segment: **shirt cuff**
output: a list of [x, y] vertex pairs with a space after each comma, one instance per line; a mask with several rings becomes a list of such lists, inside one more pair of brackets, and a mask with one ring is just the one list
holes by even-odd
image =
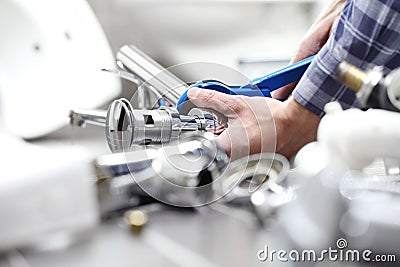
[[326, 45], [315, 58], [300, 81], [293, 93], [294, 99], [300, 104], [318, 116], [321, 117], [325, 115], [324, 108], [327, 103], [334, 101], [338, 101], [344, 109], [355, 107], [360, 108], [360, 106], [353, 91], [334, 79], [336, 69], [340, 62], [341, 61], [333, 56], [329, 49], [329, 45]]

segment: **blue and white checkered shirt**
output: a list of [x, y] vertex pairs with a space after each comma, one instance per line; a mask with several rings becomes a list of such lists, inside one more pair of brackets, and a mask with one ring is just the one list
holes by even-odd
[[400, 0], [347, 0], [337, 26], [327, 43], [321, 50], [316, 57], [297, 86], [294, 92], [294, 99], [306, 108], [319, 116], [324, 116], [323, 111], [325, 104], [334, 101], [339, 101], [344, 108], [356, 107], [360, 107], [353, 91], [334, 80], [334, 74], [338, 64], [344, 60], [362, 69], [367, 70], [377, 65], [384, 66], [384, 70], [385, 74], [400, 66]]

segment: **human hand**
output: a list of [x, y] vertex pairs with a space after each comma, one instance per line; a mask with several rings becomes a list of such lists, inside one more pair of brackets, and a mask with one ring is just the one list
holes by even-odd
[[188, 97], [192, 103], [201, 108], [212, 109], [225, 116], [227, 120], [225, 129], [216, 139], [229, 155], [234, 159], [261, 152], [279, 153], [290, 158], [303, 146], [316, 138], [316, 130], [320, 119], [315, 115], [307, 110], [292, 99], [285, 102], [281, 102], [272, 98], [260, 97], [250, 97], [235, 95], [233, 96], [210, 90], [194, 88], [188, 91]]
[[[322, 48], [326, 43], [333, 30], [336, 26], [342, 12], [345, 0], [333, 0], [329, 6], [324, 10], [310, 28], [300, 43], [295, 53], [290, 62], [292, 64], [310, 56], [317, 54]], [[298, 82], [294, 82], [279, 89], [273, 92], [272, 95], [273, 98], [282, 100], [287, 98], [291, 93]]]
[[275, 125], [267, 102], [265, 97], [248, 97], [236, 95], [232, 96], [211, 90], [194, 88], [188, 91], [188, 97], [192, 103], [201, 108], [211, 109], [219, 114], [218, 118], [224, 120], [222, 123], [226, 128], [215, 138], [231, 158], [236, 159], [251, 154], [263, 152], [275, 152]]

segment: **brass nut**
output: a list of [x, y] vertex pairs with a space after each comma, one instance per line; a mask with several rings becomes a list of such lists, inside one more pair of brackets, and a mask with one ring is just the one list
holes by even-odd
[[144, 212], [140, 210], [133, 210], [125, 212], [124, 217], [124, 219], [127, 225], [130, 226], [131, 231], [134, 233], [140, 233], [145, 225], [147, 224], [148, 220], [148, 215]]

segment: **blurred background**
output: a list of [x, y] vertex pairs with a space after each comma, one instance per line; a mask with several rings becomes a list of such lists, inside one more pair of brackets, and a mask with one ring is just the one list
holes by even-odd
[[[208, 62], [221, 64], [238, 70], [250, 78], [255, 78], [273, 71], [287, 64], [297, 45], [319, 13], [327, 3], [322, 0], [88, 0], [97, 16], [115, 54], [122, 45], [133, 44], [146, 53], [165, 67], [190, 62]], [[195, 74], [182, 71], [178, 75], [184, 80], [192, 80]], [[124, 89], [124, 95], [131, 96], [132, 92], [125, 84]]]

